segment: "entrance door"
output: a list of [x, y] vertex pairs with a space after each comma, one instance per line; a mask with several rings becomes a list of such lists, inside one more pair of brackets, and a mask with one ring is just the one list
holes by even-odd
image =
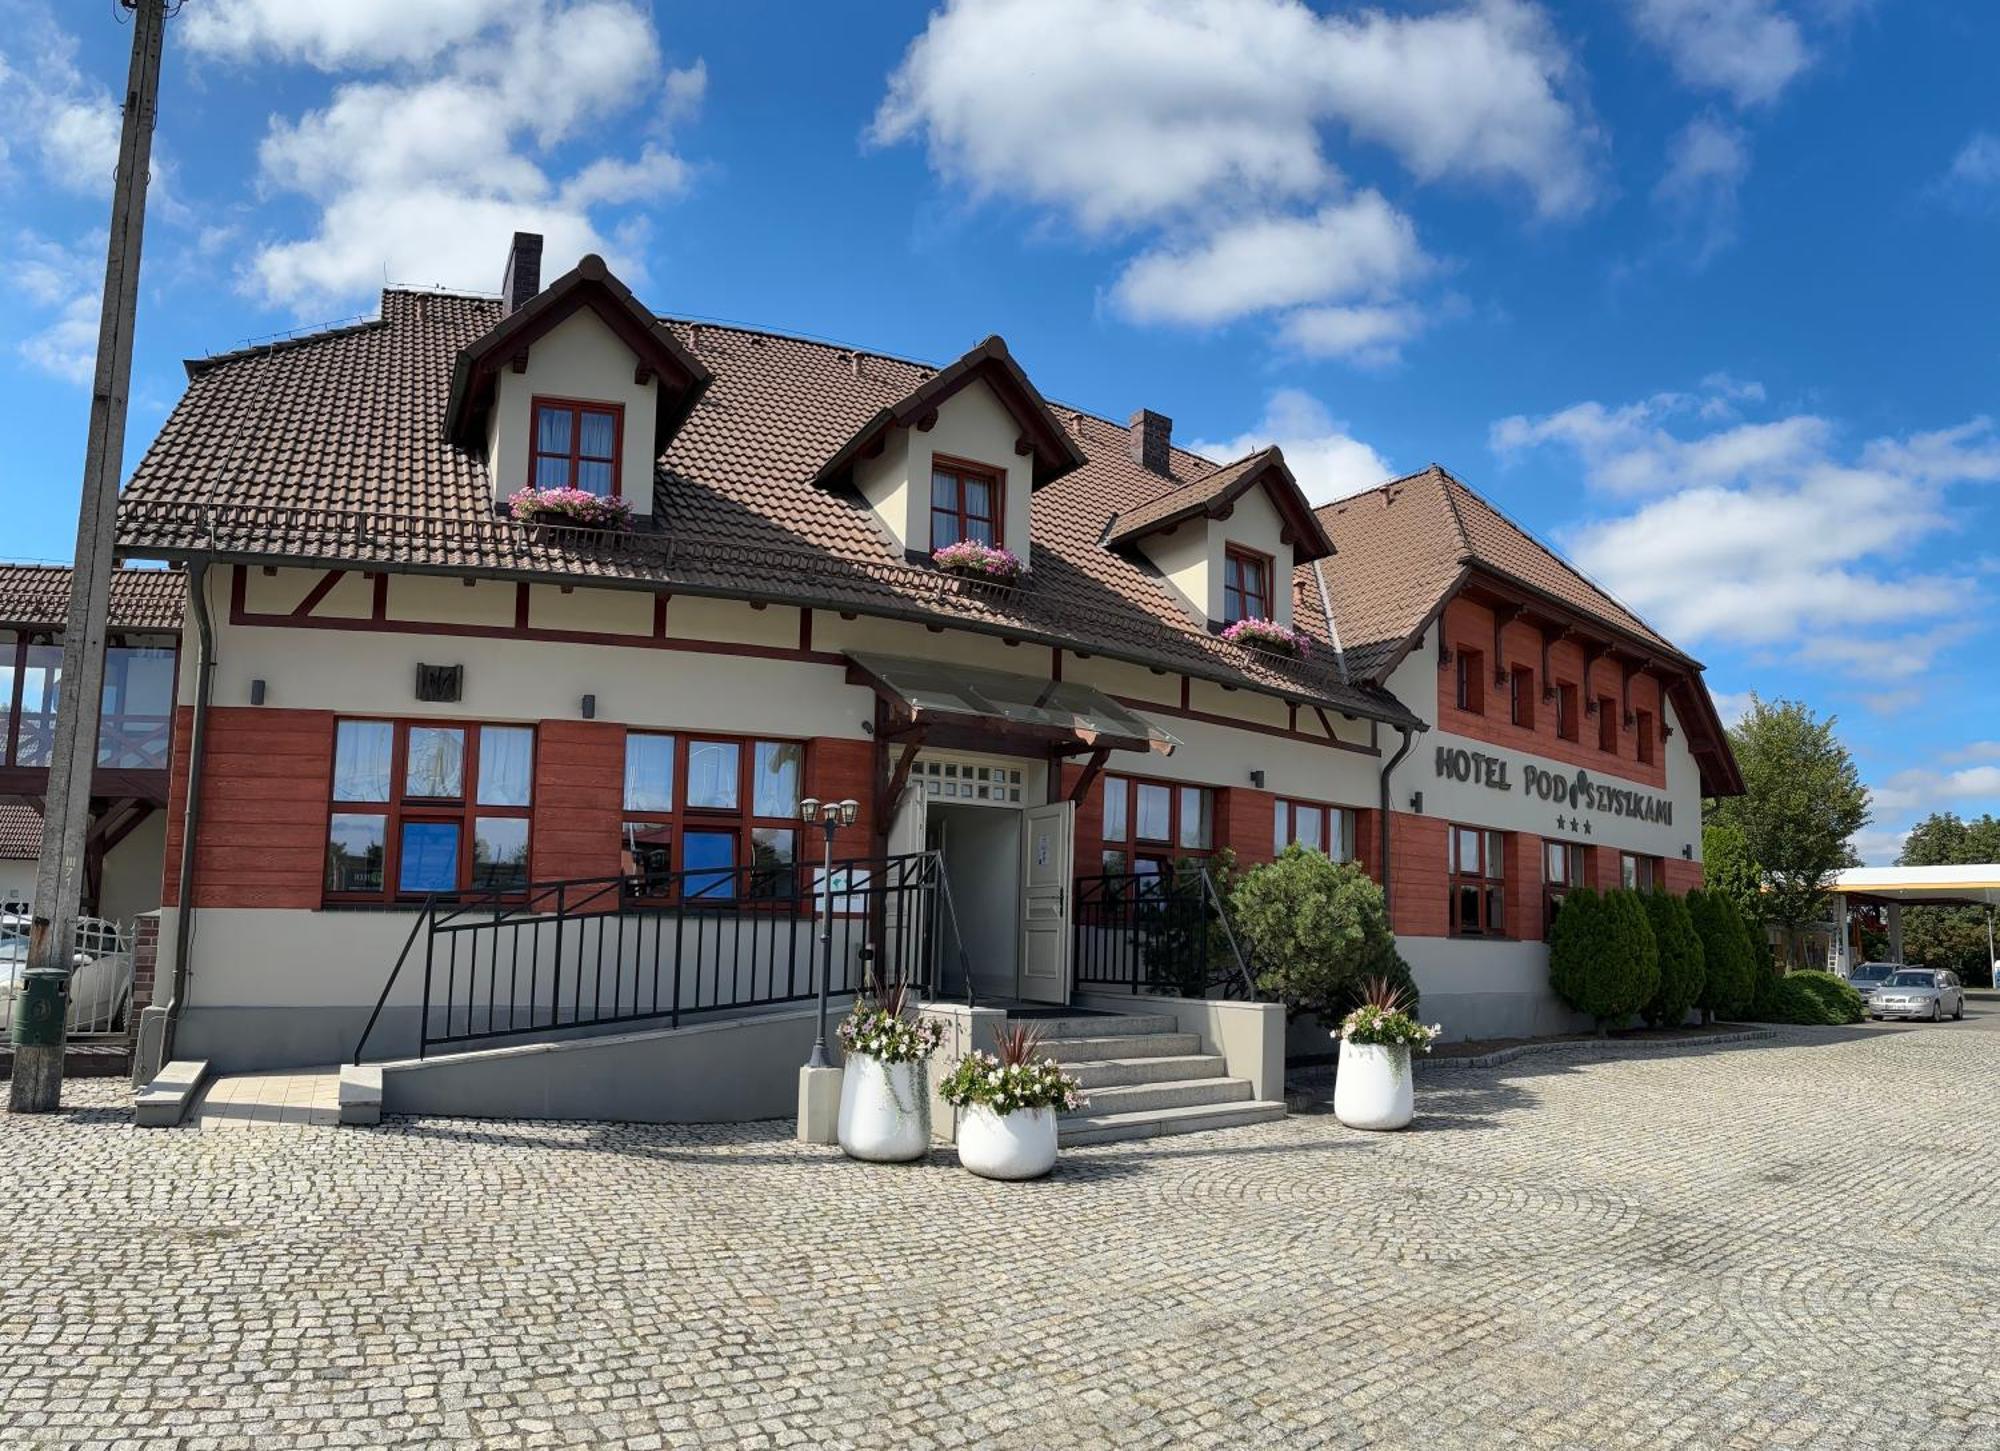
[[1023, 917], [1019, 996], [1026, 1001], [1067, 1004], [1070, 996], [1070, 898], [1075, 803], [1066, 802], [1030, 807], [1024, 812]]

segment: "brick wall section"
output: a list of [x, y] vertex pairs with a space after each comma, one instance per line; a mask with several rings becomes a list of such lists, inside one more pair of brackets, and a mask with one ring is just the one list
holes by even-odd
[[531, 832], [531, 878], [537, 882], [612, 876], [621, 872], [622, 800], [626, 727], [618, 723], [546, 719], [538, 724]]
[[1379, 809], [1357, 809], [1355, 813], [1355, 845], [1356, 861], [1379, 883], [1383, 878], [1382, 871], [1381, 828], [1382, 814]]
[[137, 1052], [140, 1011], [153, 1003], [154, 985], [156, 981], [160, 914], [156, 911], [139, 915], [134, 926], [133, 965], [133, 983], [129, 1002], [126, 1047], [128, 1054]]
[[[195, 856], [195, 906], [310, 908], [320, 905], [331, 783], [334, 715], [330, 712], [215, 706], [209, 713], [200, 833]], [[163, 902], [176, 902], [186, 795], [191, 708], [182, 708], [175, 732], [163, 874]]]
[[1272, 793], [1254, 789], [1233, 787], [1214, 792], [1216, 818], [1214, 844], [1218, 849], [1227, 848], [1235, 853], [1238, 869], [1245, 869], [1272, 860], [1274, 837], [1273, 816], [1276, 798]]
[[[824, 801], [855, 800], [860, 807], [855, 826], [836, 830], [834, 848], [836, 860], [848, 860], [871, 856], [881, 849], [881, 841], [876, 834], [878, 824], [886, 830], [887, 822], [877, 822], [878, 779], [886, 787], [886, 776], [879, 775], [878, 749], [872, 741], [820, 738], [808, 743], [804, 794]], [[802, 839], [800, 850], [815, 860], [824, 847], [816, 829], [810, 839]], [[890, 748], [890, 769], [900, 748]]]
[[1522, 941], [1539, 941], [1543, 934], [1543, 868], [1542, 837], [1527, 833], [1509, 833], [1505, 839], [1505, 923], [1507, 936]]
[[1511, 720], [1508, 687], [1494, 684], [1493, 615], [1489, 608], [1462, 597], [1451, 600], [1442, 619], [1445, 639], [1455, 652], [1461, 646], [1480, 652], [1485, 673], [1485, 711], [1476, 715], [1456, 708], [1456, 667], [1437, 670], [1439, 728], [1459, 735], [1664, 789], [1666, 783], [1664, 746], [1657, 736], [1658, 725], [1665, 720], [1660, 682], [1650, 675], [1633, 678], [1630, 700], [1631, 710], [1652, 712], [1656, 734], [1653, 764], [1639, 762], [1636, 735], [1618, 720], [1618, 750], [1613, 754], [1599, 749], [1599, 717], [1583, 713], [1583, 702], [1603, 696], [1621, 700], [1622, 674], [1618, 666], [1603, 658], [1596, 662], [1588, 688], [1579, 690], [1579, 741], [1565, 740], [1557, 734], [1555, 702], [1540, 699], [1544, 685], [1567, 681], [1582, 686], [1583, 646], [1571, 640], [1551, 646], [1549, 680], [1542, 679], [1540, 633], [1518, 620], [1504, 627], [1501, 639], [1503, 672], [1522, 665], [1534, 671], [1536, 681], [1535, 728], [1516, 727]]
[[[1077, 803], [1075, 819], [1073, 873], [1081, 877], [1102, 875], [1103, 772], [1101, 773], [1083, 799]], [[1081, 779], [1082, 766], [1066, 762], [1060, 769], [1060, 787], [1063, 799], [1068, 799]]]
[[1676, 895], [1683, 895], [1702, 886], [1704, 879], [1703, 864], [1698, 861], [1692, 861], [1676, 857], [1669, 857], [1664, 860], [1661, 870], [1662, 884], [1668, 891]]
[[1446, 936], [1448, 929], [1447, 888], [1447, 823], [1436, 818], [1396, 812], [1391, 815], [1391, 847], [1392, 879], [1390, 885], [1392, 929], [1401, 936]]

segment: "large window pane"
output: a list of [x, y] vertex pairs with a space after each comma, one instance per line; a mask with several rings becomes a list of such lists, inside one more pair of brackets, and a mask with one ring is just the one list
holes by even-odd
[[683, 893], [687, 899], [729, 900], [736, 896], [735, 872], [737, 836], [734, 831], [688, 830], [683, 839], [684, 862]]
[[611, 460], [614, 455], [615, 425], [614, 416], [608, 413], [587, 411], [580, 414], [579, 454], [582, 458], [592, 460]]
[[528, 820], [517, 817], [498, 818], [478, 817], [475, 825], [472, 888], [476, 891], [521, 891], [528, 883]]
[[1186, 848], [1205, 849], [1210, 845], [1210, 837], [1207, 806], [1208, 794], [1205, 789], [1196, 787], [1182, 787], [1180, 791], [1179, 845]]
[[1170, 818], [1172, 795], [1170, 787], [1140, 783], [1136, 787], [1136, 835], [1140, 840], [1164, 842], [1171, 840]]
[[534, 483], [536, 488], [546, 490], [565, 488], [571, 485], [570, 459], [565, 455], [557, 456], [541, 456], [537, 458]]
[[674, 869], [673, 842], [674, 827], [666, 823], [625, 822], [624, 827], [624, 846], [621, 869], [623, 875], [642, 879], [641, 892], [646, 895], [665, 895], [671, 891], [671, 876]]
[[796, 833], [790, 828], [759, 827], [752, 830], [752, 866], [749, 895], [758, 898], [774, 898], [787, 897], [793, 894], [793, 864], [795, 860]]
[[1294, 808], [1294, 837], [1300, 844], [1315, 850], [1324, 850], [1321, 829], [1322, 812], [1316, 808]]
[[526, 806], [530, 803], [534, 733], [530, 727], [485, 726], [480, 728], [477, 804], [489, 806]]
[[461, 827], [458, 822], [406, 821], [402, 825], [399, 843], [398, 891], [406, 894], [445, 893], [457, 891]]
[[1124, 778], [1107, 776], [1104, 780], [1103, 839], [1107, 841], [1123, 841], [1127, 838], [1128, 783]]
[[1281, 801], [1274, 803], [1274, 831], [1273, 842], [1274, 854], [1280, 854], [1292, 841], [1290, 825], [1290, 809], [1288, 803]]
[[687, 803], [690, 808], [701, 809], [733, 810], [738, 808], [740, 747], [731, 742], [693, 740], [689, 742]]
[[437, 799], [463, 799], [465, 731], [460, 727], [412, 726], [408, 730], [405, 778], [405, 796], [412, 798]]
[[383, 888], [383, 876], [386, 818], [379, 815], [355, 813], [336, 813], [331, 817], [326, 868], [326, 889], [332, 893], [360, 893], [379, 894]]
[[1354, 814], [1347, 809], [1336, 808], [1329, 810], [1329, 837], [1328, 854], [1338, 861], [1353, 861], [1355, 854], [1354, 826], [1355, 822]]
[[26, 666], [22, 683], [21, 716], [16, 764], [24, 766], [52, 766], [54, 725], [59, 700], [62, 649], [55, 645], [30, 645], [26, 653]]
[[107, 649], [97, 758], [100, 765], [126, 769], [163, 769], [167, 764], [173, 702], [175, 653], [171, 648], [144, 647], [112, 647]]
[[624, 805], [627, 810], [669, 812], [673, 810], [675, 797], [674, 758], [675, 738], [670, 735], [629, 733], [626, 740]]
[[391, 795], [394, 727], [391, 722], [346, 720], [337, 723], [334, 775], [334, 800], [346, 802], [386, 803]]
[[755, 744], [753, 787], [753, 814], [762, 817], [796, 817], [799, 804], [803, 749], [799, 744], [761, 741]]
[[543, 407], [537, 410], [537, 452], [567, 455], [571, 452], [571, 433], [572, 415], [567, 408]]

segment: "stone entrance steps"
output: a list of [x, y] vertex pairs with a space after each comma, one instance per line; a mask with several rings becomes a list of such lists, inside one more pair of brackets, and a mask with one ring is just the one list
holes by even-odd
[[1028, 1019], [1042, 1035], [1041, 1052], [1062, 1063], [1082, 1081], [1089, 1103], [1084, 1109], [1058, 1117], [1058, 1141], [1071, 1146], [1237, 1126], [1284, 1117], [1283, 1102], [1256, 1100], [1250, 1080], [1229, 1077], [1223, 1057], [1202, 1052], [1198, 1034], [1179, 1032], [1176, 1020], [1168, 1015], [1094, 1016]]

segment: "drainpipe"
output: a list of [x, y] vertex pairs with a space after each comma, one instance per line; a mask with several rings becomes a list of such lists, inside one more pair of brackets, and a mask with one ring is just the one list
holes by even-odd
[[184, 805], [183, 834], [177, 886], [175, 948], [172, 990], [166, 1011], [161, 1048], [161, 1065], [172, 1061], [177, 1024], [187, 997], [192, 929], [195, 846], [199, 826], [206, 721], [211, 698], [214, 663], [213, 632], [206, 594], [207, 560], [195, 560], [192, 565], [187, 589], [198, 631], [195, 698], [191, 724], [187, 792]]
[[1380, 856], [1382, 876], [1381, 885], [1385, 909], [1390, 905], [1391, 883], [1390, 858], [1391, 822], [1391, 774], [1414, 746], [1416, 732], [1408, 726], [1398, 726], [1403, 741], [1395, 755], [1385, 764], [1380, 773]]

